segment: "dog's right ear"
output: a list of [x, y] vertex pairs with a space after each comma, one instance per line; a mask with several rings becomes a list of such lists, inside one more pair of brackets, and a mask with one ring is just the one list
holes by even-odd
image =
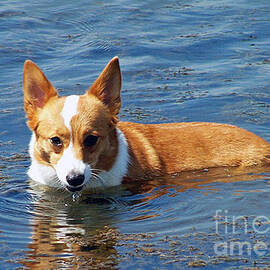
[[58, 95], [56, 90], [36, 64], [30, 60], [26, 60], [24, 66], [23, 82], [24, 98], [24, 108], [26, 112], [28, 120], [29, 118], [28, 125], [33, 131], [35, 124], [35, 120], [36, 114], [38, 110], [44, 107], [44, 106], [50, 98]]

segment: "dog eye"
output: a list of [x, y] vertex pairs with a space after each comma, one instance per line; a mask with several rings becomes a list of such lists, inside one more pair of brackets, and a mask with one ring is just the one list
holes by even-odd
[[60, 138], [56, 136], [51, 138], [50, 137], [50, 142], [55, 146], [59, 146], [57, 147], [62, 146], [62, 142]]
[[86, 137], [84, 141], [84, 146], [89, 147], [93, 146], [97, 143], [98, 139], [98, 137], [93, 135], [90, 135]]

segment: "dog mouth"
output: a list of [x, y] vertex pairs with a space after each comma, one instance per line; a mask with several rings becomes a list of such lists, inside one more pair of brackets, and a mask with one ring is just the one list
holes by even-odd
[[65, 187], [67, 191], [71, 192], [75, 192], [80, 191], [83, 189], [83, 185], [75, 187], [71, 186], [67, 186]]

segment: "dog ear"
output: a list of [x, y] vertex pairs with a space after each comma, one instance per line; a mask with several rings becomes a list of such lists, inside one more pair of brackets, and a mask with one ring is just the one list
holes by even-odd
[[28, 124], [30, 128], [34, 125], [31, 123], [36, 114], [37, 110], [44, 107], [44, 106], [50, 98], [58, 95], [56, 90], [36, 64], [29, 60], [26, 60], [24, 66], [23, 82], [24, 98], [24, 107], [27, 116], [29, 120]]
[[119, 62], [118, 57], [114, 57], [107, 65], [101, 73], [98, 78], [87, 92], [87, 93], [95, 96], [105, 104], [113, 115], [117, 115], [119, 113], [121, 105], [121, 98], [120, 94], [121, 88], [121, 74]]

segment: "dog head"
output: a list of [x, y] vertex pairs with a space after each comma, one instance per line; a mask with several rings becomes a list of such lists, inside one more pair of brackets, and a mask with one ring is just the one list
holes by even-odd
[[[117, 116], [120, 110], [121, 104], [120, 92], [121, 88], [121, 73], [118, 58], [116, 57], [111, 60], [91, 87], [84, 95], [73, 95], [64, 97], [60, 97], [57, 91], [36, 64], [29, 60], [26, 61], [24, 67], [23, 85], [24, 93], [24, 106], [28, 120], [27, 124], [33, 133], [30, 150], [32, 161], [30, 177], [33, 178], [39, 173], [33, 171], [43, 168], [47, 169], [52, 172], [52, 176], [47, 180], [40, 176], [41, 180], [33, 179], [51, 185], [62, 186], [71, 191], [81, 190], [95, 176], [98, 180], [100, 172], [109, 171], [113, 166], [117, 158], [119, 141], [116, 126], [118, 120]], [[55, 180], [54, 184], [50, 183]]]

